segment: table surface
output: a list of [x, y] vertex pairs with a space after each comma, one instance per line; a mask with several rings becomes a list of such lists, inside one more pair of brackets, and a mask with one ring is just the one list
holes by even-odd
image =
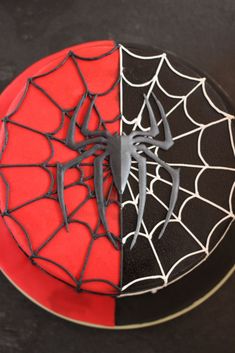
[[[12, 0], [0, 1], [0, 90], [4, 89], [11, 80], [31, 63], [46, 55], [68, 46], [85, 41], [100, 39], [113, 38], [121, 42], [138, 42], [142, 44], [148, 44], [172, 51], [181, 56], [214, 78], [228, 93], [235, 102], [234, 70], [235, 56], [234, 36], [235, 32], [235, 0], [179, 0], [175, 1], [165, 0], [121, 0], [117, 1], [107, 0], [92, 1], [70, 0], [26, 0], [22, 1]], [[0, 274], [0, 353], [22, 352], [41, 353], [47, 352], [72, 353], [104, 353], [112, 351], [112, 353], [140, 352], [149, 353], [182, 353], [186, 352], [195, 353], [234, 353], [235, 341], [235, 275], [230, 279], [219, 292], [198, 308], [184, 316], [160, 326], [140, 330], [116, 332], [85, 328], [59, 319], [43, 311], [24, 297]]]

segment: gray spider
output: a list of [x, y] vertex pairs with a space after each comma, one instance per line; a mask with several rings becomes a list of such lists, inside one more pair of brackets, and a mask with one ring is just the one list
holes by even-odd
[[[172, 179], [172, 186], [169, 207], [164, 224], [158, 237], [161, 238], [167, 226], [174, 208], [177, 199], [179, 186], [179, 169], [174, 169], [162, 160], [145, 145], [151, 145], [166, 150], [172, 147], [173, 141], [169, 125], [163, 108], [160, 102], [153, 93], [151, 93], [158, 108], [163, 124], [165, 139], [162, 141], [154, 139], [159, 133], [159, 129], [149, 100], [145, 94], [144, 97], [150, 120], [150, 128], [147, 132], [141, 131], [133, 131], [128, 135], [124, 135], [112, 134], [108, 131], [90, 131], [88, 128], [92, 110], [95, 104], [96, 96], [92, 99], [80, 131], [87, 139], [78, 143], [75, 140], [75, 129], [77, 116], [86, 97], [85, 94], [76, 108], [71, 119], [66, 140], [66, 145], [73, 150], [77, 151], [79, 154], [75, 159], [63, 164], [57, 163], [57, 188], [58, 198], [66, 226], [68, 229], [68, 218], [64, 198], [64, 174], [70, 168], [77, 166], [86, 158], [93, 155], [99, 150], [103, 150], [103, 153], [97, 156], [94, 161], [94, 185], [100, 219], [110, 240], [117, 249], [118, 246], [116, 240], [110, 232], [107, 223], [105, 202], [103, 192], [103, 162], [108, 157], [114, 183], [120, 195], [124, 193], [130, 172], [132, 159], [136, 160], [138, 164], [139, 176], [139, 203], [137, 224], [134, 236], [131, 245], [131, 250], [136, 242], [140, 229], [144, 213], [146, 197], [146, 159], [145, 155], [153, 160], [166, 170], [170, 175]], [[90, 149], [81, 152], [82, 148], [92, 145]]]

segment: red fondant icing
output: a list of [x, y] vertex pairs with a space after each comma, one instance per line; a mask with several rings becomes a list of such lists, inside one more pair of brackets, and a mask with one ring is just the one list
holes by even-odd
[[1, 268], [14, 284], [34, 301], [46, 309], [70, 319], [92, 324], [108, 326], [113, 326], [115, 323], [115, 299], [110, 297], [84, 293], [78, 293], [73, 289], [54, 279], [41, 271], [36, 267], [32, 265], [19, 249], [3, 223], [2, 218], [0, 218], [1, 239], [0, 254], [0, 262]]
[[[2, 268], [15, 284], [40, 304], [51, 310], [73, 319], [104, 325], [114, 325], [114, 298], [84, 293], [78, 293], [71, 288], [42, 272], [28, 260], [18, 248], [1, 220], [1, 242], [0, 263]], [[92, 241], [89, 227], [78, 223], [70, 224], [69, 234], [63, 227], [58, 233], [41, 251], [39, 255], [44, 258], [58, 262], [75, 276], [79, 276], [87, 251]], [[84, 275], [83, 289], [111, 293], [115, 290], [105, 282], [91, 282], [95, 277], [118, 284], [120, 279], [120, 252], [115, 250], [107, 238], [101, 238], [94, 241]], [[51, 233], [62, 221], [61, 211], [58, 202], [53, 200], [44, 199], [18, 209], [13, 213], [16, 220], [20, 222], [29, 233], [34, 251], [43, 245], [45, 241]], [[39, 163], [48, 159], [51, 152], [50, 145], [44, 136], [19, 127], [9, 124], [9, 141], [1, 163], [11, 164], [18, 163]], [[33, 198], [39, 197], [48, 191], [50, 183], [49, 175], [43, 168], [3, 168], [3, 173], [10, 185], [9, 210]], [[43, 132], [56, 130], [60, 122], [60, 110], [53, 104], [36, 88], [31, 85], [22, 106], [12, 119], [18, 123], [23, 124]], [[47, 76], [38, 78], [35, 82], [46, 90], [61, 108], [72, 109], [78, 102], [84, 92], [84, 86], [73, 64], [69, 61], [59, 70]], [[1, 118], [14, 109], [23, 92], [27, 78], [46, 72], [56, 66], [70, 50], [66, 49], [40, 61], [29, 68], [16, 79], [2, 94], [0, 100], [0, 114]], [[118, 51], [100, 60], [91, 62], [79, 60], [79, 65], [91, 91], [98, 93], [105, 91], [114, 83], [118, 75], [119, 65]], [[97, 98], [97, 106], [105, 120], [113, 119], [119, 112], [119, 85], [109, 95]], [[114, 47], [114, 43], [110, 41], [83, 44], [69, 49], [82, 56], [90, 57], [100, 55]], [[98, 216], [96, 200], [89, 201], [75, 213], [77, 219], [87, 222], [92, 230], [96, 227]], [[65, 200], [69, 212], [74, 210], [79, 203], [87, 197], [87, 189], [83, 186], [75, 186], [65, 191]], [[59, 143], [53, 142], [55, 153], [49, 163], [63, 162], [76, 158], [76, 152], [70, 150]], [[24, 234], [17, 223], [5, 217], [7, 224], [23, 249], [30, 255], [30, 250]], [[114, 234], [119, 235], [119, 210], [117, 205], [113, 204], [108, 207], [108, 222], [111, 230]], [[35, 260], [47, 271], [72, 284], [71, 280], [67, 274], [48, 261], [42, 260]], [[65, 184], [71, 183], [79, 177], [79, 172], [69, 171], [65, 179]], [[5, 196], [1, 181], [0, 207], [4, 210]], [[112, 132], [119, 131], [119, 121], [107, 125]], [[56, 136], [60, 138], [65, 138], [69, 121], [66, 121], [65, 127]], [[86, 176], [92, 174], [92, 167], [84, 167], [83, 171]], [[95, 128], [97, 123], [94, 113], [89, 129]], [[106, 192], [110, 183], [109, 178], [103, 186]], [[78, 133], [75, 139], [80, 140], [84, 137]], [[52, 173], [56, 177], [56, 168], [51, 168]], [[92, 180], [87, 183], [92, 188], [94, 184]], [[100, 226], [99, 233], [104, 230]]]

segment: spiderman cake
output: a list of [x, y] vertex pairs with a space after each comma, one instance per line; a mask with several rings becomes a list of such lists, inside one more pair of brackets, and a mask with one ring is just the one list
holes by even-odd
[[10, 84], [0, 97], [1, 139], [0, 190], [0, 269], [18, 289], [35, 302], [55, 314], [76, 322], [104, 327], [133, 327], [165, 321], [188, 310], [207, 297], [231, 274], [234, 268], [234, 177], [235, 173], [234, 112], [226, 94], [210, 79], [172, 54], [157, 49], [108, 41], [100, 41], [74, 46], [45, 58], [31, 66]]

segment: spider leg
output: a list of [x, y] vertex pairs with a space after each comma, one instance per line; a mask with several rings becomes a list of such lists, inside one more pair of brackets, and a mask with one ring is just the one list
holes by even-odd
[[68, 162], [63, 164], [59, 163], [57, 163], [57, 191], [58, 199], [63, 216], [67, 231], [68, 231], [68, 217], [66, 209], [66, 207], [64, 199], [64, 176], [66, 171], [70, 168], [81, 163], [82, 160], [92, 155], [99, 149], [104, 149], [104, 146], [100, 145], [96, 145], [91, 148], [91, 149], [86, 151], [82, 154], [74, 159]]
[[164, 224], [164, 225], [159, 235], [159, 239], [162, 237], [169, 222], [170, 218], [172, 214], [177, 200], [178, 194], [180, 177], [179, 173], [180, 169], [175, 169], [173, 168], [163, 161], [156, 155], [151, 151], [144, 145], [138, 145], [138, 150], [142, 151], [148, 156], [154, 160], [167, 171], [170, 175], [172, 179], [172, 187], [169, 205], [169, 207]]
[[[156, 120], [155, 116], [150, 103], [149, 100], [145, 94], [144, 93], [144, 97], [148, 111], [149, 115], [150, 123], [150, 129], [148, 133], [149, 136], [154, 137], [158, 134], [159, 134], [159, 129]], [[155, 97], [153, 93], [151, 94]], [[159, 109], [159, 106], [157, 102], [158, 107]], [[159, 100], [158, 102], [160, 103]]]
[[145, 136], [147, 135], [153, 137], [157, 136], [159, 133], [159, 131], [158, 124], [157, 124], [155, 116], [148, 98], [144, 93], [144, 99], [148, 110], [150, 122], [150, 130], [145, 132], [143, 131], [134, 131], [131, 133], [133, 137], [136, 136]]
[[165, 139], [164, 143], [165, 143], [164, 149], [168, 149], [172, 146], [174, 142], [173, 141], [171, 132], [166, 115], [166, 114], [163, 107], [161, 103], [157, 98], [153, 92], [152, 94], [154, 99], [158, 107], [163, 124], [164, 129]]
[[144, 211], [146, 198], [146, 158], [145, 158], [141, 156], [136, 152], [131, 154], [136, 160], [138, 162], [139, 172], [139, 200], [138, 217], [137, 224], [134, 236], [131, 244], [130, 249], [132, 249], [136, 243], [139, 233], [141, 225], [143, 218]]
[[84, 119], [83, 125], [82, 126], [81, 131], [83, 135], [88, 137], [93, 136], [99, 135], [100, 136], [107, 137], [107, 132], [105, 131], [96, 130], [94, 131], [89, 130], [88, 127], [90, 120], [92, 112], [92, 110], [94, 106], [97, 96], [98, 95], [95, 95], [91, 102], [86, 115]]
[[[162, 105], [155, 95], [156, 94], [152, 93], [154, 99], [158, 107], [163, 124], [165, 139], [164, 141], [160, 141], [152, 139], [148, 137], [143, 137], [143, 135], [147, 135], [154, 137], [154, 136], [150, 134], [151, 131], [146, 133], [144, 132], [139, 133], [137, 137], [135, 139], [135, 143], [146, 143], [162, 148], [160, 149], [168, 150], [174, 143], [172, 137], [172, 136], [168, 122], [166, 116], [164, 109]], [[149, 112], [149, 116], [153, 116], [153, 112], [150, 104], [149, 101], [147, 105]]]
[[105, 202], [104, 198], [103, 189], [103, 162], [105, 158], [108, 154], [108, 152], [105, 152], [105, 153], [97, 157], [94, 162], [94, 178], [95, 190], [97, 201], [98, 209], [101, 221], [104, 227], [108, 237], [117, 250], [118, 249], [118, 245], [117, 243], [110, 232], [109, 233], [108, 226], [106, 216]]
[[86, 92], [82, 97], [80, 101], [75, 109], [71, 119], [70, 122], [69, 129], [68, 127], [68, 132], [66, 140], [66, 145], [72, 149], [75, 150], [77, 150], [89, 144], [96, 143], [100, 143], [105, 142], [105, 138], [100, 136], [101, 137], [98, 137], [87, 139], [78, 143], [75, 140], [75, 133], [76, 123], [77, 117], [85, 100], [87, 96]]

